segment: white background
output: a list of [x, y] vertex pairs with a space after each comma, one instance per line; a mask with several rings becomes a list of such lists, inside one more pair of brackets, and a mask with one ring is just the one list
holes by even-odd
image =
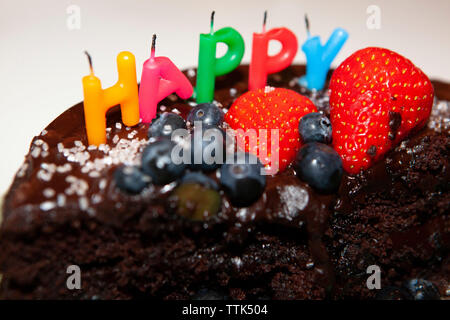
[[[249, 62], [252, 32], [260, 32], [264, 9], [269, 11], [267, 27], [286, 26], [296, 34], [300, 44], [304, 42], [306, 35], [303, 20], [305, 12], [309, 15], [312, 33], [327, 38], [335, 26], [340, 26], [348, 30], [350, 37], [335, 61], [334, 66], [355, 50], [368, 46], [383, 46], [403, 54], [419, 66], [431, 77], [450, 81], [450, 0], [409, 1], [405, 0], [291, 0], [280, 1], [210, 0], [195, 1], [171, 0], [69, 0], [0, 0], [0, 118], [3, 122], [0, 126], [1, 155], [0, 160], [0, 194], [5, 191], [27, 152], [32, 137], [37, 134], [52, 120], [70, 106], [82, 100], [81, 78], [89, 71], [83, 50], [88, 50], [93, 58], [95, 73], [102, 81], [104, 87], [112, 85], [117, 78], [115, 61], [118, 51], [129, 50], [135, 54], [140, 78], [141, 65], [148, 56], [151, 34], [158, 33], [157, 55], [167, 55], [181, 68], [197, 65], [198, 33], [209, 32], [209, 18], [211, 10], [216, 10], [216, 29], [226, 26], [233, 26], [243, 35], [246, 45], [245, 62]], [[369, 30], [366, 25], [368, 17], [366, 10], [369, 5], [378, 5], [381, 10], [381, 30]], [[71, 5], [78, 5], [81, 11], [81, 29], [71, 30], [67, 26], [67, 8]], [[299, 50], [295, 61], [304, 62], [304, 54]]]

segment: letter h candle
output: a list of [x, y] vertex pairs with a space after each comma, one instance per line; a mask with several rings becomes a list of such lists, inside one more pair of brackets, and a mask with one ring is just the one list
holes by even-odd
[[98, 145], [106, 143], [106, 114], [109, 109], [116, 105], [120, 104], [123, 123], [127, 126], [133, 126], [139, 123], [139, 112], [138, 91], [136, 75], [135, 57], [131, 52], [122, 52], [117, 56], [118, 76], [118, 80], [116, 84], [106, 89], [102, 89], [100, 79], [95, 76], [93, 71], [91, 58], [86, 51], [90, 66], [90, 75], [83, 77], [84, 105], [85, 123], [88, 141], [89, 145]]

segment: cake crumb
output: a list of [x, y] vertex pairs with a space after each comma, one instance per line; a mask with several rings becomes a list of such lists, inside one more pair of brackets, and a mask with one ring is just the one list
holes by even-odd
[[448, 115], [449, 113], [449, 106], [450, 102], [443, 100], [438, 100], [436, 99], [433, 105], [428, 123], [428, 128], [440, 133], [450, 130], [450, 119]]
[[305, 209], [309, 202], [309, 195], [307, 191], [303, 188], [299, 186], [294, 186], [289, 185], [285, 186], [282, 186], [279, 192], [280, 196], [280, 202], [284, 204], [286, 216], [287, 220], [291, 220], [297, 216], [299, 212]]
[[56, 203], [52, 201], [46, 201], [40, 204], [40, 209], [43, 211], [48, 211], [54, 209], [56, 207]]
[[294, 87], [298, 82], [298, 79], [299, 78], [295, 77], [289, 81], [289, 85], [290, 87]]
[[42, 149], [44, 152], [48, 152], [49, 150], [49, 145], [45, 142], [43, 141], [42, 145]]
[[53, 175], [56, 171], [56, 166], [55, 164], [43, 163], [41, 164], [41, 168], [37, 173], [37, 178], [44, 181], [49, 181], [52, 179]]
[[37, 147], [33, 147], [31, 152], [31, 156], [34, 158], [38, 158], [39, 157], [41, 152], [41, 148]]
[[240, 268], [241, 267], [243, 263], [241, 258], [239, 257], [233, 257], [231, 260], [234, 265], [235, 263], [235, 265], [239, 270]]
[[65, 206], [66, 202], [66, 196], [63, 194], [58, 194], [57, 197], [57, 203], [59, 207], [61, 207]]
[[43, 190], [43, 195], [47, 198], [52, 198], [55, 194], [55, 190], [51, 188], [47, 188]]
[[270, 86], [266, 86], [264, 89], [264, 93], [266, 93], [266, 94], [271, 92], [275, 90], [275, 88]]
[[79, 201], [79, 204], [80, 210], [85, 211], [88, 209], [89, 203], [87, 198], [85, 197], [80, 197], [78, 203]]
[[88, 183], [84, 180], [71, 175], [68, 175], [65, 180], [68, 184], [69, 182], [69, 186], [65, 191], [66, 194], [69, 195], [77, 194], [79, 196], [84, 196], [88, 190], [90, 188], [89, 187]]
[[248, 209], [246, 208], [241, 208], [237, 211], [236, 216], [236, 217], [240, 219], [241, 221], [245, 221], [247, 217], [248, 213]]
[[107, 184], [107, 180], [105, 179], [101, 179], [99, 182], [99, 189], [101, 190], [105, 189]]
[[94, 178], [98, 178], [102, 175], [97, 171], [92, 171], [88, 173], [89, 177]]
[[59, 173], [66, 173], [72, 170], [72, 166], [68, 163], [65, 163], [64, 165], [56, 167], [56, 171]]
[[27, 162], [24, 162], [20, 168], [19, 169], [17, 173], [17, 177], [22, 178], [20, 177], [24, 177], [27, 169], [28, 169], [28, 165], [29, 166]]
[[100, 203], [103, 199], [101, 195], [97, 194], [93, 194], [91, 198], [92, 204], [96, 204]]
[[44, 142], [42, 139], [36, 139], [33, 144], [37, 146], [41, 146]]
[[188, 77], [192, 78], [195, 77], [196, 73], [197, 72], [193, 69], [188, 69], [187, 72]]
[[213, 103], [214, 104], [218, 107], [221, 108], [223, 107], [222, 103], [221, 103], [218, 101], [214, 100]]

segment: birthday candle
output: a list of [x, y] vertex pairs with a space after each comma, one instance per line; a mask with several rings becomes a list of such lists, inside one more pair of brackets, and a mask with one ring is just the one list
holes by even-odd
[[139, 99], [140, 115], [144, 123], [149, 123], [156, 117], [157, 109], [157, 104], [166, 97], [174, 92], [182, 99], [186, 99], [192, 96], [193, 92], [193, 88], [190, 82], [187, 78], [173, 63], [169, 58], [161, 56], [159, 57], [155, 57], [155, 47], [156, 35], [153, 35], [151, 54], [151, 58], [144, 62], [139, 92]]
[[[281, 71], [290, 65], [295, 57], [298, 47], [297, 38], [293, 32], [286, 28], [274, 28], [266, 32], [265, 28], [267, 15], [267, 10], [264, 15], [263, 33], [253, 33], [252, 56], [249, 68], [249, 90], [252, 90], [262, 88], [266, 86], [267, 76], [269, 74]], [[268, 45], [271, 40], [276, 40], [281, 43], [282, 47], [279, 53], [274, 56], [268, 56]]]
[[133, 126], [139, 123], [139, 114], [138, 91], [136, 75], [135, 59], [133, 54], [129, 52], [122, 52], [117, 56], [118, 76], [118, 80], [116, 84], [106, 89], [102, 89], [100, 79], [95, 76], [93, 71], [91, 58], [87, 52], [90, 68], [90, 75], [83, 77], [84, 104], [85, 122], [86, 129], [89, 145], [98, 145], [106, 143], [106, 112], [113, 106], [120, 104], [123, 123], [127, 126]]
[[311, 36], [309, 29], [309, 20], [305, 14], [305, 21], [308, 37], [302, 47], [302, 49], [305, 53], [307, 59], [306, 70], [306, 75], [300, 78], [299, 81], [300, 85], [305, 86], [309, 89], [321, 90], [324, 86], [327, 74], [332, 62], [348, 38], [348, 32], [341, 28], [336, 28], [331, 35], [325, 45], [322, 45], [319, 36]]
[[[244, 41], [241, 35], [234, 28], [226, 27], [213, 32], [214, 14], [214, 10], [211, 15], [211, 28], [209, 34], [200, 34], [200, 44], [197, 77], [195, 92], [197, 103], [211, 102], [214, 98], [215, 78], [228, 73], [235, 69], [241, 63], [245, 48]], [[226, 54], [220, 58], [216, 58], [216, 49], [218, 41], [225, 43], [228, 47]]]

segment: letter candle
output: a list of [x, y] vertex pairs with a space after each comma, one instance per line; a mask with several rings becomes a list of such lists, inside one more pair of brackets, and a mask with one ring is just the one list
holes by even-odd
[[[269, 74], [278, 72], [284, 69], [290, 65], [295, 57], [298, 49], [298, 43], [295, 34], [287, 28], [274, 28], [266, 32], [267, 11], [265, 11], [264, 16], [262, 33], [253, 33], [252, 56], [249, 68], [249, 90], [252, 90], [262, 88], [266, 86], [267, 76]], [[280, 52], [273, 56], [268, 56], [268, 45], [271, 40], [276, 40], [280, 42], [282, 46]]]
[[92, 60], [89, 54], [85, 52], [88, 58], [90, 69], [90, 75], [83, 77], [84, 103], [85, 123], [88, 141], [89, 145], [98, 145], [106, 143], [106, 112], [114, 106], [120, 104], [123, 123], [128, 126], [133, 126], [139, 123], [139, 114], [138, 89], [136, 75], [135, 56], [129, 52], [122, 52], [117, 56], [118, 76], [118, 80], [116, 84], [106, 89], [102, 89], [100, 79], [94, 75], [92, 64]]
[[319, 36], [311, 36], [309, 28], [309, 21], [307, 15], [305, 15], [305, 23], [308, 37], [301, 49], [305, 52], [307, 60], [306, 71], [306, 75], [299, 79], [299, 84], [306, 87], [311, 90], [319, 90], [323, 89], [328, 71], [332, 62], [348, 38], [348, 32], [341, 28], [336, 28], [331, 35], [325, 45], [322, 45]]
[[193, 95], [193, 88], [190, 82], [187, 78], [175, 65], [169, 58], [161, 56], [159, 57], [155, 57], [155, 49], [156, 35], [153, 35], [152, 41], [151, 54], [150, 58], [144, 62], [139, 91], [139, 99], [140, 115], [144, 123], [149, 123], [156, 117], [157, 109], [157, 104], [166, 97], [174, 92], [182, 99], [187, 99]]
[[[235, 69], [240, 63], [244, 54], [245, 46], [242, 36], [234, 29], [230, 27], [225, 27], [214, 32], [213, 28], [214, 20], [214, 10], [211, 15], [211, 25], [209, 34], [200, 34], [199, 60], [198, 61], [197, 79], [195, 91], [196, 99], [197, 103], [201, 103], [212, 102], [214, 98], [215, 78], [228, 73]], [[218, 42], [224, 42], [228, 47], [227, 53], [220, 58], [216, 58], [216, 48]]]

